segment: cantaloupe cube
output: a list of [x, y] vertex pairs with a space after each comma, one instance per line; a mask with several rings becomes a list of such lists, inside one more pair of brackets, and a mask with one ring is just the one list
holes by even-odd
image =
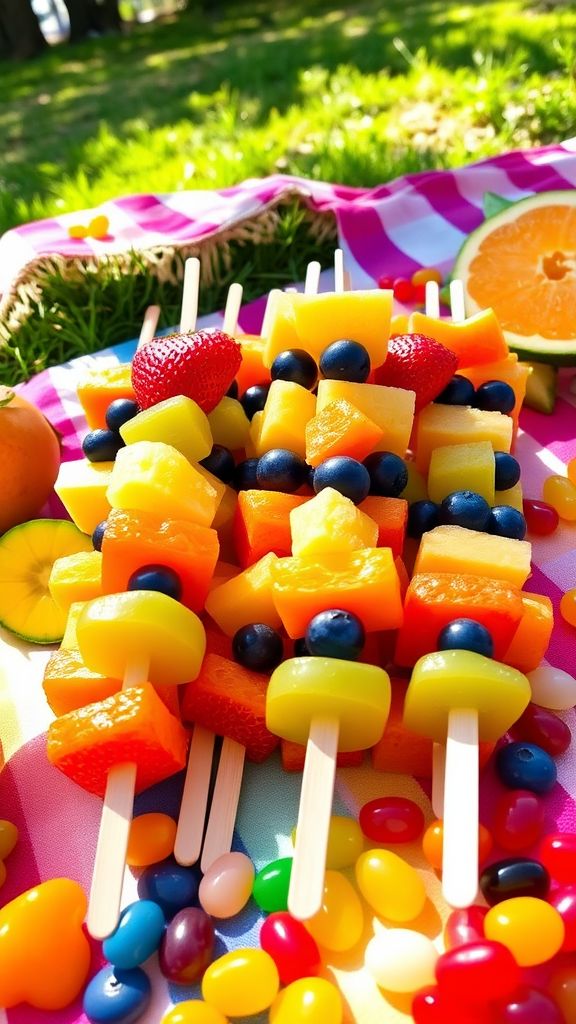
[[400, 498], [389, 498], [370, 495], [357, 507], [375, 522], [378, 530], [377, 547], [389, 547], [395, 557], [402, 555], [406, 531], [408, 514], [408, 502]]
[[214, 444], [219, 444], [233, 451], [244, 448], [249, 438], [250, 423], [241, 404], [238, 400], [225, 396], [208, 415], [208, 420]]
[[349, 499], [336, 490], [328, 487], [311, 499], [290, 512], [290, 521], [293, 555], [311, 558], [333, 552], [350, 551], [377, 546], [378, 528], [375, 522]]
[[236, 555], [242, 567], [252, 565], [271, 551], [280, 556], [290, 556], [292, 548], [290, 521], [290, 512], [310, 499], [301, 495], [286, 494], [274, 491], [245, 490], [239, 492], [233, 531]]
[[523, 493], [521, 481], [518, 481], [513, 487], [502, 491], [496, 491], [495, 496], [494, 505], [507, 505], [522, 513], [523, 511]]
[[539, 667], [546, 654], [554, 625], [554, 614], [551, 600], [547, 596], [523, 592], [521, 595], [523, 608], [522, 616], [511, 642], [502, 659], [507, 664], [525, 673], [532, 671]]
[[364, 346], [369, 353], [372, 367], [378, 367], [385, 361], [389, 339], [393, 297], [392, 291], [373, 289], [334, 293], [323, 293], [315, 295], [304, 295], [294, 307], [296, 329], [300, 346], [310, 353], [318, 362], [324, 349], [333, 342], [343, 338], [355, 340]]
[[475, 575], [507, 581], [521, 589], [530, 574], [531, 546], [530, 542], [489, 535], [483, 532], [468, 530], [458, 526], [438, 526], [422, 536], [413, 573], [455, 573]]
[[295, 311], [297, 305], [302, 301], [303, 297], [300, 293], [286, 293], [275, 289], [270, 292], [262, 327], [262, 333], [265, 343], [262, 359], [265, 367], [269, 368], [278, 354], [284, 350], [302, 347], [300, 343], [296, 328]]
[[430, 500], [439, 503], [452, 492], [466, 489], [482, 495], [490, 506], [494, 506], [495, 484], [495, 462], [494, 451], [489, 440], [467, 444], [450, 445], [434, 449], [431, 456], [427, 487]]
[[102, 368], [100, 367], [89, 370], [77, 387], [78, 398], [83, 409], [90, 429], [106, 428], [105, 413], [110, 403], [116, 399], [123, 398], [135, 400], [135, 396], [131, 380], [131, 364], [127, 363]]
[[126, 445], [141, 441], [159, 441], [170, 445], [180, 451], [190, 462], [196, 462], [207, 457], [211, 452], [213, 441], [208, 418], [201, 408], [191, 399], [183, 395], [178, 395], [158, 403], [142, 411], [120, 427], [120, 433]]
[[498, 412], [480, 410], [475, 408], [432, 403], [421, 410], [417, 417], [416, 426], [416, 466], [422, 472], [427, 472], [433, 450], [440, 447], [485, 441], [489, 441], [495, 451], [510, 451], [513, 426], [511, 418]]
[[308, 464], [315, 467], [327, 458], [344, 455], [361, 461], [372, 452], [383, 436], [383, 430], [348, 401], [342, 399], [330, 403], [308, 421], [305, 432], [306, 446], [306, 460]]
[[61, 609], [68, 610], [73, 603], [88, 601], [102, 595], [102, 554], [98, 551], [88, 551], [65, 556], [56, 560], [53, 564], [48, 582], [51, 596]]
[[154, 513], [160, 508], [164, 517], [189, 520], [208, 527], [213, 521], [218, 503], [217, 491], [180, 452], [167, 444], [142, 441], [122, 448], [119, 452], [113, 467], [107, 493], [108, 500], [113, 508], [141, 510]]
[[211, 591], [206, 601], [206, 610], [225, 634], [232, 636], [242, 626], [252, 623], [264, 623], [277, 629], [281, 622], [280, 616], [275, 606], [272, 595], [272, 569], [278, 559], [275, 554], [269, 553], [249, 568]]
[[106, 677], [87, 668], [77, 650], [60, 649], [51, 654], [44, 673], [43, 688], [48, 704], [56, 716], [60, 716], [76, 709], [111, 696], [121, 689], [122, 681]]
[[93, 463], [84, 458], [76, 461], [62, 462], [54, 489], [74, 523], [82, 532], [90, 534], [100, 522], [106, 519], [110, 509], [110, 503], [107, 497], [107, 490], [110, 483], [114, 462]]
[[424, 334], [435, 339], [455, 353], [458, 357], [458, 367], [470, 366], [505, 359], [509, 352], [508, 346], [497, 318], [492, 309], [487, 308], [461, 322], [433, 318], [417, 311], [411, 314], [409, 322], [409, 332]]
[[366, 384], [335, 380], [321, 380], [318, 385], [317, 415], [330, 403], [344, 399], [357, 408], [383, 431], [383, 436], [374, 448], [378, 451], [391, 451], [403, 457], [408, 447], [414, 419], [415, 395], [413, 391], [380, 385]]
[[282, 448], [290, 450], [305, 458], [306, 448], [305, 430], [308, 422], [316, 413], [316, 398], [310, 391], [293, 382], [281, 380], [274, 380], [270, 387], [264, 408], [259, 434], [258, 445], [261, 454], [275, 448]]
[[236, 375], [239, 395], [242, 396], [248, 388], [258, 384], [267, 384], [270, 380], [269, 369], [265, 366], [263, 360], [265, 341], [260, 335], [237, 335], [236, 340], [241, 344], [242, 363]]

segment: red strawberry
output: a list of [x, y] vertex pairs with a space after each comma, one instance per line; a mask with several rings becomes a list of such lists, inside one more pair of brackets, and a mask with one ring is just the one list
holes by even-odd
[[234, 338], [220, 330], [207, 329], [202, 331], [171, 335], [155, 339], [136, 351], [132, 366], [132, 383], [139, 406], [145, 409], [163, 400], [179, 395], [184, 395], [192, 399], [208, 414], [226, 393], [242, 362], [241, 348]]
[[416, 395], [415, 409], [418, 411], [438, 396], [456, 372], [458, 359], [454, 353], [432, 338], [419, 334], [392, 335], [389, 342], [387, 358], [383, 365], [375, 371], [375, 380], [377, 384], [402, 388], [415, 391]]

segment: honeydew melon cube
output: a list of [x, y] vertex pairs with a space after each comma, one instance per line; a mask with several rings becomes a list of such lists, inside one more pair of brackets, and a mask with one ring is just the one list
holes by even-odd
[[428, 478], [428, 493], [431, 501], [439, 503], [452, 492], [466, 489], [482, 495], [491, 507], [495, 504], [495, 460], [494, 451], [489, 441], [484, 441], [467, 444], [450, 445], [434, 449], [431, 457]]
[[422, 473], [428, 470], [432, 453], [436, 448], [485, 441], [489, 441], [495, 451], [510, 451], [512, 441], [513, 423], [511, 418], [499, 412], [481, 410], [465, 406], [456, 406], [433, 403], [427, 406], [418, 414], [416, 424], [416, 466]]
[[290, 510], [290, 523], [293, 555], [308, 558], [333, 552], [358, 550], [363, 548], [376, 547], [378, 539], [378, 526], [370, 517], [358, 509], [351, 500], [328, 486], [308, 502]]
[[186, 519], [207, 527], [212, 523], [218, 504], [218, 493], [210, 482], [176, 449], [161, 442], [140, 441], [121, 449], [114, 463], [107, 492], [108, 499], [112, 508], [131, 509], [154, 512], [161, 508], [164, 518]]
[[259, 455], [275, 448], [282, 448], [290, 450], [304, 458], [306, 453], [306, 444], [305, 429], [308, 422], [316, 413], [316, 398], [310, 391], [292, 381], [276, 380], [271, 384], [263, 411], [258, 440]]
[[382, 439], [375, 447], [375, 451], [390, 451], [404, 457], [409, 443], [414, 419], [415, 393], [410, 390], [380, 385], [365, 384], [336, 380], [321, 380], [318, 385], [317, 412], [319, 413], [331, 402], [344, 399], [357, 408], [383, 431]]
[[507, 505], [523, 513], [523, 496], [522, 485], [519, 480], [513, 487], [502, 491], [495, 491], [494, 505]]
[[310, 353], [318, 362], [325, 348], [335, 341], [343, 338], [355, 340], [364, 346], [369, 353], [372, 367], [376, 368], [384, 363], [387, 353], [393, 298], [392, 291], [377, 289], [301, 296], [301, 300], [294, 305], [295, 324], [300, 346]]
[[162, 401], [139, 413], [120, 427], [120, 434], [127, 445], [140, 441], [159, 441], [170, 445], [178, 450], [191, 462], [196, 462], [207, 457], [211, 452], [213, 441], [208, 418], [201, 408], [191, 398], [180, 395]]
[[486, 533], [466, 529], [458, 526], [447, 525], [436, 527], [422, 536], [413, 573], [452, 573], [467, 574], [504, 580], [521, 589], [531, 573], [531, 542], [490, 535]]
[[74, 523], [84, 533], [91, 534], [97, 525], [107, 517], [111, 507], [106, 493], [111, 479], [114, 462], [105, 462], [93, 463], [85, 459], [62, 463], [54, 488], [56, 492]]

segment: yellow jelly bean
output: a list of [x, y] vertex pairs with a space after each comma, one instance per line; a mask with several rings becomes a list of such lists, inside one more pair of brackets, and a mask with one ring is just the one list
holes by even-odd
[[361, 855], [356, 864], [356, 879], [361, 893], [377, 914], [396, 922], [405, 922], [413, 920], [422, 912], [426, 899], [426, 894], [423, 881], [415, 869], [398, 855], [388, 850], [380, 849], [372, 849]]
[[279, 993], [270, 1010], [269, 1017], [270, 1024], [341, 1024], [343, 1013], [342, 998], [338, 989], [325, 979], [309, 977], [297, 980], [289, 985]]
[[423, 987], [434, 984], [435, 978], [435, 965], [438, 958], [438, 953], [431, 939], [419, 932], [407, 929], [396, 928], [378, 932], [368, 943], [365, 954], [365, 966], [380, 987], [393, 992], [414, 992]]
[[173, 851], [176, 832], [176, 822], [168, 815], [161, 813], [154, 812], [141, 815], [133, 819], [130, 829], [126, 861], [128, 865], [135, 867], [145, 867], [159, 862], [168, 857]]
[[426, 284], [429, 281], [434, 281], [441, 286], [442, 282], [442, 274], [437, 268], [431, 267], [424, 267], [416, 271], [415, 271], [411, 278], [411, 282], [414, 286]]
[[549, 477], [544, 481], [542, 493], [544, 501], [553, 506], [561, 518], [570, 521], [576, 521], [576, 484], [571, 480], [559, 475], [554, 475]]
[[18, 829], [13, 823], [7, 820], [0, 819], [0, 860], [4, 860], [12, 851], [15, 847], [18, 840]]
[[239, 1017], [257, 1014], [271, 1006], [277, 996], [280, 982], [277, 968], [272, 958], [264, 950], [246, 948], [229, 952], [212, 963], [205, 972], [202, 981], [202, 995], [206, 1002], [213, 1006], [226, 1016]]
[[109, 218], [105, 215], [98, 215], [90, 221], [88, 228], [88, 234], [95, 239], [100, 239], [106, 237], [109, 231]]
[[576, 626], [576, 589], [571, 589], [564, 594], [560, 603], [560, 610], [563, 617], [570, 625]]
[[336, 871], [328, 870], [325, 875], [325, 881], [322, 906], [316, 915], [303, 923], [318, 944], [329, 950], [338, 952], [350, 949], [358, 942], [362, 934], [364, 925], [364, 915], [361, 902], [354, 888], [344, 875]]
[[68, 227], [68, 234], [70, 238], [77, 239], [83, 239], [87, 237], [88, 233], [88, 229], [83, 225], [79, 224], [75, 224]]
[[484, 921], [485, 938], [499, 942], [507, 947], [521, 967], [528, 967], [547, 962], [555, 956], [563, 944], [565, 933], [565, 927], [561, 916], [555, 908], [543, 900], [532, 897], [515, 897], [498, 903], [489, 910]]
[[3, 861], [0, 861], [0, 889], [6, 881], [7, 874], [7, 870], [5, 865]]
[[[326, 869], [339, 870], [352, 866], [363, 851], [364, 845], [363, 835], [359, 824], [355, 819], [345, 816], [333, 815], [330, 820], [329, 834], [326, 861]], [[295, 846], [296, 827], [291, 832], [292, 842]]]
[[207, 1003], [197, 1000], [187, 1000], [176, 1004], [162, 1019], [161, 1024], [228, 1024], [228, 1019], [217, 1009]]

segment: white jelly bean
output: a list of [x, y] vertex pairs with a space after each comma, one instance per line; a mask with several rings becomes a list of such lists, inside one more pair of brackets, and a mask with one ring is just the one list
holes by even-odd
[[221, 856], [211, 864], [201, 881], [198, 894], [200, 903], [205, 912], [216, 918], [229, 918], [240, 912], [250, 898], [255, 874], [254, 866], [249, 858], [241, 852], [231, 852]]
[[576, 706], [576, 679], [565, 671], [549, 666], [542, 666], [528, 674], [532, 692], [532, 701], [536, 704], [552, 710], [566, 710]]

